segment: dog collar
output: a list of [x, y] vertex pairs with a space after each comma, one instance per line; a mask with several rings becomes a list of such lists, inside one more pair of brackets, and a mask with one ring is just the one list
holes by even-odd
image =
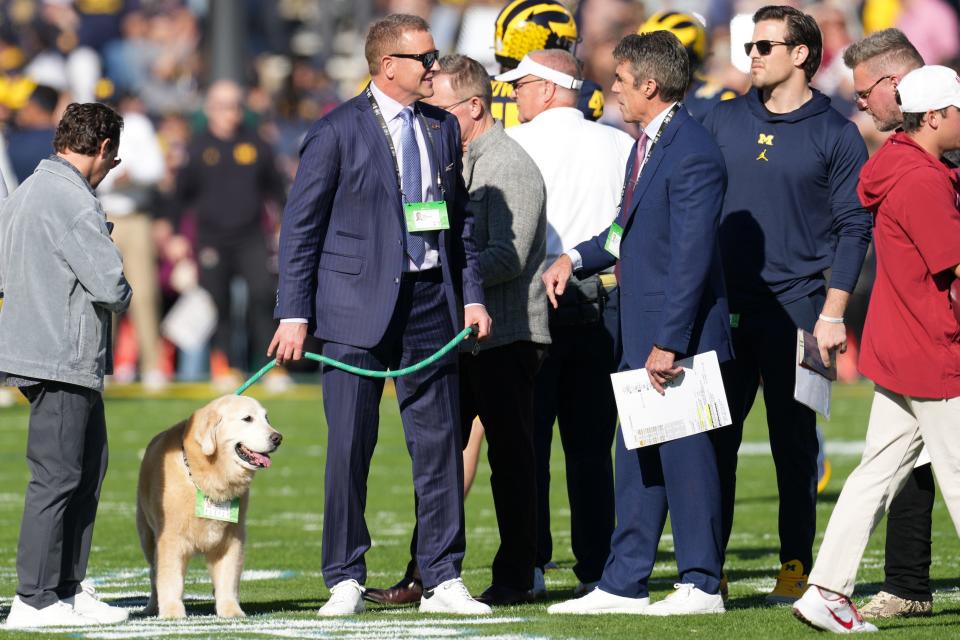
[[181, 445], [181, 450], [182, 458], [188, 478], [189, 478], [192, 484], [199, 490], [199, 488], [194, 479], [192, 475], [189, 463], [186, 454], [185, 449]]

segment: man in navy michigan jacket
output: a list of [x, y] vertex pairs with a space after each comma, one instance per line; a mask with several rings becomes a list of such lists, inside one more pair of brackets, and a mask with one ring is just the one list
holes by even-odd
[[[717, 104], [704, 120], [704, 126], [714, 135], [724, 155], [729, 178], [721, 223], [720, 242], [730, 306], [736, 359], [723, 370], [733, 425], [715, 432], [724, 506], [724, 547], [732, 531], [737, 457], [745, 418], [750, 411], [762, 378], [769, 434], [780, 498], [779, 524], [781, 571], [767, 602], [791, 603], [803, 593], [811, 563], [816, 524], [817, 466], [818, 443], [815, 412], [794, 400], [797, 331], [799, 327], [816, 335], [823, 359], [828, 362], [832, 351], [845, 349], [844, 311], [859, 274], [870, 236], [871, 219], [856, 195], [857, 176], [866, 158], [866, 148], [856, 126], [830, 106], [830, 99], [808, 85], [820, 64], [823, 41], [814, 18], [788, 6], [767, 6], [754, 13], [753, 41], [744, 44], [751, 61], [752, 91], [741, 97]], [[831, 272], [828, 286], [823, 273], [829, 268]]]
[[[689, 58], [679, 40], [667, 30], [625, 37], [613, 52], [617, 63], [614, 87], [625, 121], [640, 123], [644, 129], [628, 164], [624, 198], [615, 225], [560, 257], [543, 276], [552, 304], [573, 272], [585, 276], [615, 265], [621, 291], [621, 370], [646, 369], [652, 385], [659, 390], [682, 371], [675, 360], [713, 350], [721, 363], [732, 358], [726, 301], [717, 238], [726, 177], [722, 155], [710, 136], [680, 104], [690, 80]], [[611, 541], [611, 551], [597, 589], [581, 598], [551, 606], [550, 614], [637, 613], [648, 615], [721, 613], [725, 610], [719, 593], [721, 562], [720, 496], [715, 452], [708, 433], [701, 433], [628, 452], [621, 433], [616, 442], [616, 528]], [[650, 606], [648, 584], [669, 505], [680, 581], [675, 593]]]
[[[461, 139], [456, 117], [417, 101], [432, 95], [438, 53], [426, 22], [412, 15], [392, 15], [372, 25], [364, 47], [372, 78], [369, 88], [316, 123], [305, 137], [300, 164], [284, 213], [281, 227], [279, 288], [275, 315], [281, 322], [267, 352], [282, 362], [300, 359], [308, 325], [323, 343], [323, 355], [358, 367], [381, 370], [403, 368], [427, 358], [453, 338], [460, 327], [479, 324], [479, 338], [484, 340], [490, 329], [466, 205], [467, 195], [461, 174]], [[456, 350], [427, 368], [395, 380], [406, 442], [412, 458], [419, 531], [417, 560], [425, 587], [421, 611], [466, 614], [490, 613], [489, 607], [472, 599], [459, 577], [464, 550], [463, 475], [460, 438], [457, 356]], [[322, 571], [332, 596], [319, 615], [347, 615], [363, 611], [364, 555], [371, 543], [364, 517], [367, 475], [376, 440], [383, 382], [324, 366], [322, 374], [324, 408], [329, 430], [325, 485]]]

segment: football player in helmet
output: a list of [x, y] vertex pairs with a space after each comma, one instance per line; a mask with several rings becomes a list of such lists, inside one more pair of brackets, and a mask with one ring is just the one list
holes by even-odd
[[669, 31], [675, 35], [687, 50], [694, 73], [693, 80], [684, 100], [684, 105], [695, 119], [701, 122], [711, 108], [718, 102], [731, 99], [740, 95], [737, 91], [709, 79], [702, 73], [708, 54], [708, 40], [706, 30], [700, 19], [691, 14], [667, 10], [654, 13], [636, 30], [639, 34], [663, 30]]
[[[515, 68], [526, 54], [533, 50], [561, 48], [573, 52], [579, 39], [577, 27], [573, 14], [563, 5], [554, 0], [510, 0], [498, 15], [495, 25], [495, 56], [501, 67], [501, 73]], [[520, 123], [512, 85], [491, 79], [493, 99], [492, 114], [494, 118], [503, 122], [506, 128]], [[584, 80], [577, 106], [589, 120], [596, 121], [602, 116], [604, 105], [603, 89], [592, 81]]]

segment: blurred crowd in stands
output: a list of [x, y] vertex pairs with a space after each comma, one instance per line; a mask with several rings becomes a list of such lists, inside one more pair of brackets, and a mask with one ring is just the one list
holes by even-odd
[[[494, 73], [494, 23], [504, 0], [229, 0], [242, 15], [245, 28], [239, 39], [245, 49], [240, 82], [214, 81], [211, 65], [212, 17], [219, 0], [3, 0], [0, 9], [0, 168], [11, 192], [50, 153], [55, 124], [69, 102], [103, 101], [119, 109], [125, 120], [120, 165], [98, 189], [138, 301], [118, 323], [114, 383], [141, 381], [149, 389], [162, 389], [169, 381], [211, 379], [228, 389], [266, 361], [264, 353], [271, 334], [277, 236], [284, 195], [297, 169], [299, 142], [311, 123], [360, 90], [368, 78], [362, 43], [370, 20], [391, 13], [413, 13], [428, 19], [441, 54], [457, 52], [472, 56]], [[915, 44], [927, 63], [957, 67], [960, 56], [959, 0], [823, 0], [787, 2], [816, 17], [824, 39], [823, 63], [812, 83], [857, 123], [872, 152], [885, 138], [855, 106], [851, 71], [842, 64], [843, 48], [866, 34], [895, 25]], [[720, 84], [745, 92], [749, 86], [748, 59], [741, 50], [752, 30], [751, 14], [766, 2], [759, 0], [581, 0], [567, 3], [577, 16], [581, 41], [575, 53], [583, 62], [585, 75], [608, 91], [613, 81], [613, 46], [654, 12], [666, 9], [694, 12], [704, 18], [712, 47], [703, 74]], [[856, 342], [872, 279], [865, 273], [848, 315]], [[856, 379], [855, 348], [841, 363], [841, 379]], [[611, 107], [600, 121], [636, 134]], [[279, 371], [273, 381], [281, 389], [291, 380]]]

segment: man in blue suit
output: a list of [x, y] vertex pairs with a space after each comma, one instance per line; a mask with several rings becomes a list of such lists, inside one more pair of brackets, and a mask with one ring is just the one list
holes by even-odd
[[[438, 55], [426, 21], [410, 15], [392, 15], [372, 25], [364, 47], [372, 79], [367, 89], [317, 122], [305, 136], [299, 168], [284, 212], [281, 229], [279, 286], [275, 316], [281, 321], [267, 352], [281, 362], [300, 359], [308, 327], [323, 343], [323, 355], [365, 369], [398, 369], [426, 359], [454, 337], [460, 327], [479, 324], [479, 340], [489, 335], [491, 320], [486, 313], [461, 168], [461, 140], [456, 117], [418, 101], [432, 95]], [[457, 351], [427, 368], [395, 380], [407, 446], [412, 458], [419, 531], [417, 560], [425, 587], [420, 611], [462, 614], [487, 614], [491, 608], [471, 598], [459, 576], [464, 552], [463, 477], [459, 421]], [[363, 611], [364, 555], [371, 543], [364, 517], [368, 471], [376, 439], [383, 382], [324, 366], [322, 373], [324, 408], [329, 430], [325, 484], [322, 571], [331, 596], [319, 615], [349, 615]]]
[[[680, 104], [690, 80], [690, 63], [681, 42], [667, 30], [625, 37], [615, 49], [616, 75], [614, 87], [625, 121], [640, 123], [643, 131], [628, 165], [624, 196], [614, 225], [560, 257], [543, 275], [552, 304], [563, 291], [571, 274], [588, 275], [615, 264], [621, 292], [621, 370], [646, 369], [652, 385], [659, 391], [682, 371], [675, 360], [713, 350], [721, 363], [732, 358], [727, 306], [716, 234], [727, 179], [722, 154], [708, 133]], [[725, 610], [719, 593], [721, 562], [721, 519], [716, 456], [709, 434], [701, 433], [628, 452], [621, 434], [616, 443], [616, 497], [617, 525], [611, 541], [611, 551], [597, 589], [583, 597], [551, 606], [548, 612], [573, 614], [630, 613], [653, 615], [721, 613]], [[675, 592], [656, 604], [649, 604], [648, 584], [669, 507], [680, 579]]]

